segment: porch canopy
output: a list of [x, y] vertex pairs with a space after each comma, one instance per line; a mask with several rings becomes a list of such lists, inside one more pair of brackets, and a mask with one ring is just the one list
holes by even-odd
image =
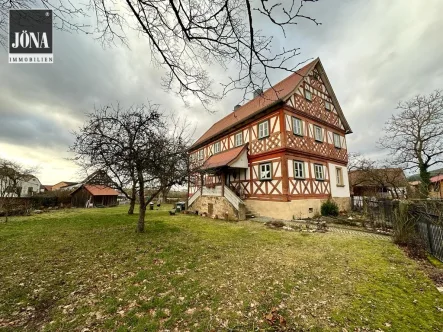
[[237, 168], [248, 168], [247, 145], [243, 145], [220, 153], [215, 154], [206, 160], [201, 169], [204, 170], [209, 170], [216, 169], [224, 167]]

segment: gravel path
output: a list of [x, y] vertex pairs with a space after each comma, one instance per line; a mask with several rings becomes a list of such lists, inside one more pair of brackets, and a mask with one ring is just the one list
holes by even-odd
[[359, 236], [369, 237], [382, 240], [386, 240], [390, 241], [391, 237], [387, 235], [373, 233], [362, 231], [334, 227], [328, 226], [328, 230], [332, 232], [337, 233], [347, 234]]
[[[345, 234], [353, 235], [357, 236], [368, 237], [381, 240], [390, 241], [391, 237], [388, 235], [374, 233], [341, 227], [335, 227], [328, 224], [328, 230], [329, 232]], [[248, 220], [264, 223], [277, 219], [275, 219], [260, 216]], [[299, 225], [302, 223], [295, 221], [280, 220], [287, 225], [295, 224]], [[316, 228], [312, 223], [311, 228]]]

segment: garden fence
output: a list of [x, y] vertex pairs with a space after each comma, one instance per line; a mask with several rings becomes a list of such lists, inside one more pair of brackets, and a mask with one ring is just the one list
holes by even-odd
[[[428, 252], [438, 259], [443, 262], [443, 200], [414, 200], [407, 202], [409, 216], [414, 220], [416, 231], [423, 241]], [[399, 215], [400, 201], [357, 196], [351, 197], [352, 210], [363, 213], [367, 216], [367, 220], [372, 227], [384, 230], [392, 229]]]

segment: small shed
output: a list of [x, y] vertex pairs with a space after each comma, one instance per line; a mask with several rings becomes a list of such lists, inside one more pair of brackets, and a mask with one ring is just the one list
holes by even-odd
[[116, 206], [117, 202], [118, 192], [112, 188], [102, 185], [83, 184], [69, 195], [71, 195], [71, 203], [73, 207], [87, 207]]

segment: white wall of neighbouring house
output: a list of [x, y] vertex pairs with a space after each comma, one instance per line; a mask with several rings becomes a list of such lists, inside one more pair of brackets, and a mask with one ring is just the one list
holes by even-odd
[[[40, 191], [41, 184], [39, 180], [38, 179], [34, 177], [26, 181], [21, 181], [20, 185], [21, 187], [21, 197], [28, 197], [39, 193]], [[29, 190], [29, 188], [32, 188], [32, 194]]]
[[[341, 165], [330, 163], [329, 164], [330, 183], [331, 187], [331, 196], [334, 197], [350, 197], [350, 193], [349, 182], [347, 167]], [[338, 185], [337, 181], [336, 168], [341, 168], [343, 177], [342, 181], [343, 185], [342, 186]]]

